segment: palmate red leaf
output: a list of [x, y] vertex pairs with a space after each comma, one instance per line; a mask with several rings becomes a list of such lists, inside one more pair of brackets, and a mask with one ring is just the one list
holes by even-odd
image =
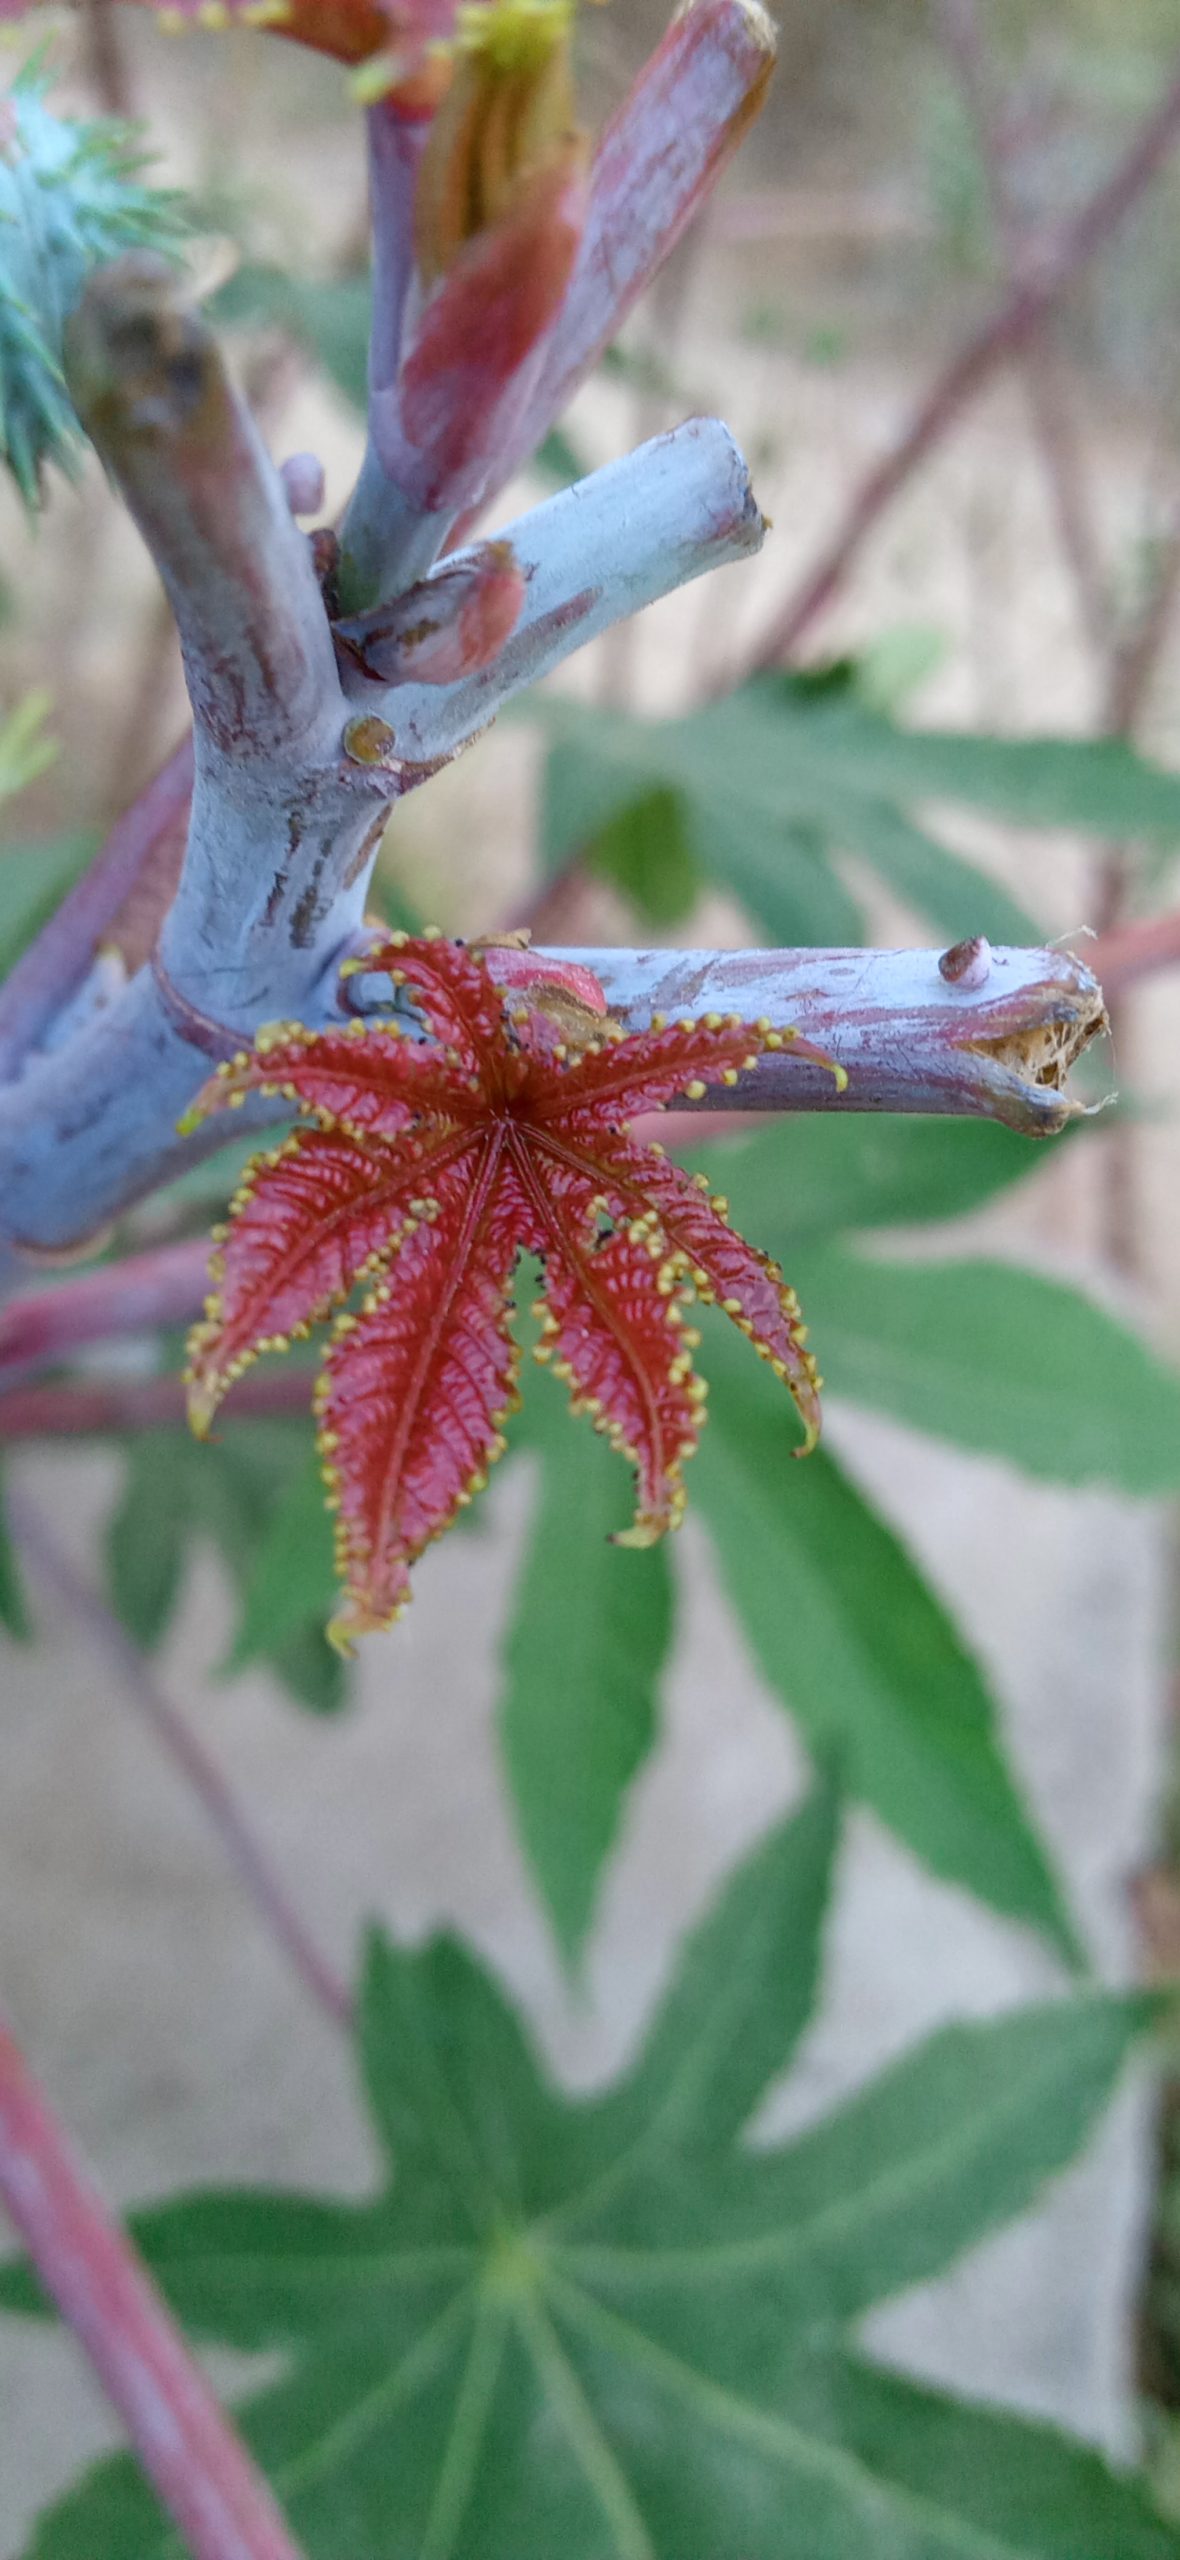
[[366, 1297], [359, 1315], [340, 1317], [315, 1398], [330, 1499], [338, 1514], [337, 1564], [347, 1597], [328, 1634], [345, 1650], [357, 1635], [391, 1624], [409, 1599], [409, 1565], [485, 1482], [488, 1467], [503, 1450], [502, 1426], [513, 1402], [519, 1352], [510, 1329], [511, 1275], [529, 1223], [525, 1202], [499, 1136], [494, 1133], [443, 1172], [428, 1217], [408, 1221], [390, 1262]]
[[268, 1025], [258, 1035], [253, 1052], [244, 1051], [224, 1063], [202, 1089], [179, 1125], [186, 1135], [214, 1111], [241, 1103], [250, 1092], [287, 1100], [326, 1127], [341, 1126], [360, 1136], [395, 1139], [423, 1115], [469, 1120], [483, 1109], [482, 1088], [472, 1084], [478, 1067], [415, 1037], [411, 1026], [387, 1022], [364, 1023], [359, 1018], [342, 1030], [312, 1033], [295, 1024]]
[[386, 975], [397, 989], [411, 985], [415, 1003], [435, 1041], [446, 1050], [454, 1050], [464, 1072], [484, 1071], [504, 1050], [503, 1005], [483, 956], [432, 931], [416, 938], [399, 931], [373, 945], [365, 955], [345, 962], [341, 977]]
[[217, 1231], [204, 1317], [189, 1335], [187, 1373], [189, 1418], [195, 1431], [203, 1437], [229, 1385], [264, 1351], [286, 1349], [338, 1306], [390, 1248], [414, 1200], [423, 1196], [458, 1150], [471, 1141], [444, 1127], [437, 1135], [405, 1142], [395, 1158], [386, 1147], [378, 1151], [344, 1131], [296, 1130], [282, 1146], [253, 1161], [230, 1205], [230, 1221]]
[[691, 1176], [666, 1158], [661, 1149], [625, 1138], [603, 1139], [596, 1150], [595, 1167], [599, 1183], [625, 1216], [645, 1202], [657, 1213], [665, 1237], [687, 1271], [693, 1293], [701, 1302], [718, 1304], [789, 1387], [805, 1426], [805, 1438], [794, 1454], [804, 1455], [815, 1445], [820, 1433], [819, 1374], [809, 1350], [798, 1298], [776, 1265], [729, 1226], [725, 1197], [712, 1192], [705, 1176]]
[[692, 1371], [691, 1350], [700, 1337], [684, 1329], [682, 1311], [693, 1292], [678, 1285], [680, 1265], [669, 1256], [654, 1220], [616, 1229], [595, 1250], [570, 1248], [549, 1257], [546, 1290], [539, 1304], [544, 1334], [534, 1356], [552, 1362], [555, 1375], [570, 1382], [572, 1410], [586, 1411], [636, 1469], [637, 1509], [633, 1527], [616, 1535], [615, 1543], [643, 1547], [654, 1543], [680, 1520], [686, 1503], [681, 1472], [699, 1437], [706, 1386]]
[[656, 1015], [649, 1028], [621, 1038], [615, 1025], [608, 1026], [611, 1036], [579, 1058], [573, 1084], [565, 1061], [541, 1067], [531, 1086], [531, 1109], [537, 1122], [555, 1121], [588, 1134], [613, 1128], [682, 1097], [701, 1100], [711, 1085], [734, 1085], [742, 1072], [755, 1068], [759, 1056], [786, 1048], [833, 1073], [841, 1086], [848, 1079], [826, 1054], [792, 1028], [776, 1029], [766, 1018], [754, 1023], [715, 1014], [671, 1023]]
[[[677, 1523], [683, 1508], [682, 1466], [698, 1440], [706, 1389], [691, 1367], [698, 1336], [684, 1320], [693, 1296], [717, 1301], [789, 1387], [811, 1447], [819, 1430], [818, 1381], [796, 1300], [776, 1268], [727, 1226], [724, 1203], [626, 1132], [631, 1114], [734, 1077], [794, 1034], [714, 1016], [628, 1035], [607, 1019], [601, 989], [580, 964], [551, 965], [518, 950], [471, 949], [434, 937], [391, 937], [349, 968], [404, 988], [426, 1029], [363, 1021], [319, 1034], [274, 1025], [204, 1088], [190, 1120], [260, 1089], [290, 1099], [309, 1125], [250, 1167], [217, 1240], [213, 1292], [191, 1342], [191, 1412], [202, 1431], [227, 1387], [249, 1361], [342, 1307], [316, 1399], [346, 1599], [333, 1631], [342, 1644], [401, 1613], [414, 1560], [480, 1486], [500, 1448], [516, 1372], [509, 1291], [519, 1251], [536, 1253], [546, 1272], [537, 1352], [637, 1470], [637, 1518], [622, 1542], [646, 1544]], [[368, 1281], [359, 1313], [343, 1303]]]

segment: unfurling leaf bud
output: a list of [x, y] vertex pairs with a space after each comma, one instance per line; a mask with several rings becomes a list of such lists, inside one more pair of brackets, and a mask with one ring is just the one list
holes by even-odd
[[415, 253], [420, 280], [428, 288], [446, 274], [467, 244], [512, 215], [538, 176], [559, 165], [570, 175], [586, 151], [576, 123], [570, 58], [573, 0], [474, 0], [458, 14], [453, 78], [430, 132], [418, 184], [415, 212]]
[[484, 542], [449, 560], [383, 606], [354, 618], [338, 620], [333, 628], [337, 644], [368, 678], [387, 686], [409, 682], [449, 685], [493, 662], [518, 622], [527, 584], [509, 542]]

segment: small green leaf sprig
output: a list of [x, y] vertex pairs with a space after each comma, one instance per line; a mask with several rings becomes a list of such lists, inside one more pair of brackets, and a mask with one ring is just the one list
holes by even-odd
[[108, 119], [79, 122], [59, 118], [45, 102], [50, 82], [40, 55], [22, 69], [0, 103], [0, 454], [30, 511], [39, 504], [48, 463], [75, 475], [81, 435], [62, 372], [62, 337], [66, 319], [92, 269], [130, 249], [148, 246], [169, 255], [185, 226], [180, 196], [140, 182], [147, 156], [133, 127]]

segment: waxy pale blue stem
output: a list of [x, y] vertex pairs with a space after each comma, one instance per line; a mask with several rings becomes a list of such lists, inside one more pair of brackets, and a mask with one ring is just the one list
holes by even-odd
[[292, 519], [285, 490], [207, 327], [179, 299], [174, 271], [152, 257], [120, 259], [94, 277], [68, 328], [67, 351], [71, 387], [81, 416], [152, 552], [176, 616], [193, 716], [195, 776], [187, 853], [176, 898], [160, 937], [163, 966], [188, 1006], [234, 1023], [293, 1008], [306, 997], [362, 909], [363, 883], [391, 791], [389, 780], [348, 758], [344, 741], [351, 710], [339, 684], [334, 646], [308, 543]]
[[[993, 1118], [1033, 1137], [1057, 1132], [1078, 1109], [1065, 1088], [1069, 1067], [1106, 1024], [1101, 992], [1083, 963], [1060, 951], [996, 949], [982, 985], [948, 982], [937, 952], [849, 950], [748, 952], [582, 951], [554, 955], [587, 963], [601, 977], [613, 1013], [629, 1027], [641, 1027], [658, 1010], [673, 1018], [731, 1012], [789, 1027], [818, 1042], [845, 1071], [847, 1082], [791, 1058], [789, 1044], [732, 1087], [710, 1092], [704, 1108], [884, 1110]], [[208, 1070], [208, 1058], [188, 1044], [144, 971], [109, 1020], [0, 1097], [0, 1231], [34, 1248], [60, 1248], [84, 1237], [170, 1173], [219, 1147], [246, 1116], [208, 1122], [181, 1145], [174, 1124]], [[309, 1022], [337, 1019], [335, 982], [321, 980], [301, 1010]], [[278, 1105], [252, 1109], [251, 1122], [282, 1114]]]
[[[428, 117], [408, 118], [383, 101], [369, 110], [367, 121], [372, 232], [372, 313], [368, 368], [369, 410], [391, 397], [397, 376], [405, 309], [413, 271], [413, 202], [419, 167], [429, 128]], [[430, 518], [416, 541], [420, 514], [388, 478], [370, 430], [357, 485], [347, 507], [340, 535], [339, 595], [346, 612], [381, 601], [433, 565], [447, 533]], [[416, 565], [404, 566], [416, 551], [421, 555]]]
[[211, 333], [178, 296], [175, 269], [142, 253], [118, 260], [95, 275], [66, 331], [67, 372], [75, 405], [152, 553], [176, 617], [198, 739], [233, 757], [246, 751], [251, 769], [307, 751], [312, 738], [326, 740], [337, 705], [331, 638], [306, 539], [294, 524], [283, 485], [244, 403], [235, 393]]
[[344, 677], [357, 702], [379, 710], [393, 731], [390, 752], [412, 765], [450, 755], [484, 726], [511, 696], [550, 672], [573, 650], [704, 571], [756, 553], [766, 533], [743, 459], [727, 429], [716, 419], [695, 418], [587, 477], [508, 525], [498, 538], [509, 544], [528, 584], [519, 624], [491, 664], [449, 686], [406, 684], [385, 690], [356, 672]]
[[[793, 1028], [826, 1051], [845, 1081], [791, 1054], [790, 1042], [731, 1087], [711, 1089], [698, 1107], [708, 1110], [827, 1110], [988, 1117], [1030, 1136], [1054, 1135], [1083, 1108], [1066, 1089], [1070, 1069], [1092, 1040], [1108, 1028], [1102, 992], [1091, 971], [1070, 952], [989, 946], [978, 941], [943, 954], [927, 950], [812, 949], [757, 951], [582, 950], [554, 955], [587, 964], [600, 978], [613, 1011], [635, 1028], [659, 1012], [670, 1019], [716, 1012]], [[966, 969], [955, 967], [962, 953], [971, 955]]]
[[[74, 382], [90, 429], [146, 536], [177, 609], [196, 724], [196, 780], [185, 866], [155, 961], [113, 997], [104, 983], [73, 1038], [27, 1059], [21, 1081], [0, 1088], [0, 1243], [51, 1250], [78, 1243], [227, 1134], [218, 1120], [181, 1142], [175, 1127], [216, 1056], [248, 1039], [262, 1020], [337, 1018], [339, 963], [360, 937], [368, 875], [389, 804], [474, 735], [510, 695], [609, 624], [713, 564], [757, 548], [763, 528], [739, 454], [717, 421], [695, 420], [522, 518], [510, 536], [528, 585], [521, 621], [492, 665], [450, 686], [375, 686], [350, 669], [343, 689], [323, 601], [280, 483], [230, 386], [210, 334], [174, 304], [158, 269], [125, 262], [94, 280], [73, 325]], [[1064, 954], [974, 950], [964, 969], [953, 955], [848, 953], [591, 954], [620, 1020], [732, 1010], [799, 1028], [846, 1068], [847, 1086], [782, 1054], [732, 1090], [733, 1101], [760, 1106], [954, 1111], [1000, 1118], [1033, 1134], [1059, 1126], [1073, 1107], [1062, 1090], [1067, 1065], [1104, 1022], [1100, 993], [1086, 969]]]
[[179, 889], [160, 936], [158, 962], [115, 995], [104, 981], [74, 1038], [27, 1058], [20, 1082], [0, 1090], [0, 1237], [49, 1250], [85, 1238], [206, 1146], [176, 1138], [176, 1124], [216, 1056], [277, 1016], [322, 1022], [337, 1004], [337, 967], [361, 928], [368, 879], [389, 804], [488, 722], [501, 701], [600, 629], [718, 561], [757, 547], [762, 528], [739, 454], [716, 422], [696, 421], [520, 521], [514, 539], [530, 582], [522, 625], [492, 668], [453, 686], [374, 688], [358, 676], [345, 697], [307, 544], [292, 523], [281, 484], [242, 414], [210, 335], [163, 292], [158, 272], [125, 263], [96, 280], [76, 322], [76, 380], [92, 432], [149, 540], [178, 612], [197, 727], [191, 829]]

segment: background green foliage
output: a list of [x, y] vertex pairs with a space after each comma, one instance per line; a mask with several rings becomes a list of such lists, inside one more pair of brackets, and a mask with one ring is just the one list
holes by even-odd
[[[573, 2103], [554, 2091], [492, 1977], [450, 1939], [410, 1953], [374, 1937], [358, 1998], [359, 2063], [385, 2183], [363, 2203], [244, 2190], [197, 2194], [133, 2216], [132, 2230], [170, 2301], [196, 2338], [279, 2356], [283, 2375], [243, 2405], [241, 2423], [312, 2560], [507, 2560], [529, 2548], [579, 2559], [860, 2560], [869, 2548], [894, 2560], [1172, 2560], [1178, 2546], [1135, 2481], [1115, 2476], [1092, 2450], [1050, 2429], [913, 2384], [862, 2353], [855, 2324], [873, 2305], [930, 2276], [1032, 2201], [1095, 2123], [1152, 2004], [1094, 1991], [985, 2024], [945, 2029], [793, 2142], [752, 2146], [745, 2130], [767, 2087], [787, 2066], [815, 2003], [836, 1828], [835, 1793], [826, 1785], [746, 1862], [689, 1943], [636, 2063], [605, 2095]], [[135, 2465], [125, 2456], [101, 2465], [37, 2527], [27, 2560], [161, 2560], [171, 2541]], [[0, 2272], [0, 2305], [35, 2313], [37, 2288], [20, 2266]]]

